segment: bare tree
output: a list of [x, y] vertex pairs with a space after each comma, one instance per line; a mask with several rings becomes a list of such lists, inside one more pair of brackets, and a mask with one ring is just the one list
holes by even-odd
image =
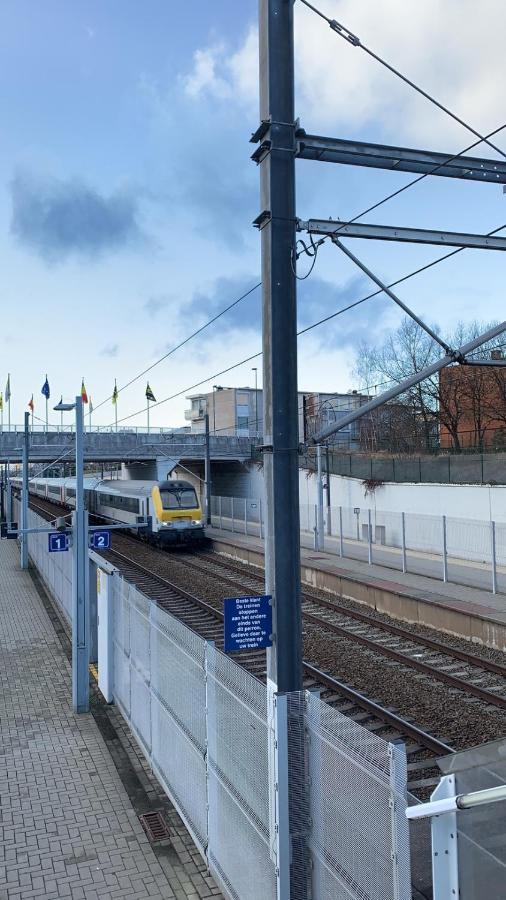
[[[374, 436], [383, 432], [390, 415], [392, 439], [390, 449], [394, 450], [403, 444], [414, 449], [430, 451], [434, 445], [434, 429], [437, 422], [450, 434], [452, 447], [459, 452], [463, 445], [462, 437], [463, 423], [469, 420], [469, 429], [475, 436], [471, 442], [481, 445], [491, 416], [487, 403], [490, 392], [488, 379], [471, 373], [482, 370], [469, 369], [470, 376], [462, 375], [463, 370], [455, 365], [413, 387], [398, 399], [395, 404], [386, 406], [383, 413], [370, 420], [364, 429], [364, 439], [371, 444]], [[368, 393], [375, 384], [382, 391], [390, 384], [399, 383], [439, 358], [442, 350], [434, 340], [409, 317], [405, 317], [396, 331], [378, 348], [364, 343], [359, 347], [358, 358], [354, 373], [359, 384], [366, 383]], [[454, 331], [444, 337], [449, 346], [458, 347], [480, 334], [492, 325], [475, 321], [470, 323], [458, 323]], [[498, 342], [497, 338], [480, 349], [474, 358], [487, 358]], [[438, 326], [432, 325], [433, 330], [439, 332]]]

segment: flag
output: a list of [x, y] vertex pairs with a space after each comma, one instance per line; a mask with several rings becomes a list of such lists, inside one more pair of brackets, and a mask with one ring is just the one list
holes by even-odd
[[91, 414], [93, 411], [93, 406], [91, 396], [89, 398], [89, 413]]
[[44, 383], [41, 390], [42, 396], [43, 394], [48, 401], [50, 397], [50, 391], [47, 374], [46, 375], [45, 381]]
[[85, 386], [84, 379], [82, 379], [81, 393], [81, 397], [83, 404], [87, 404], [88, 402], [88, 398]]
[[118, 392], [116, 381], [115, 379], [115, 381], [114, 390], [112, 396], [112, 402], [115, 406], [117, 404]]
[[1, 392], [0, 393], [0, 411], [3, 411], [3, 396]]
[[156, 399], [150, 386], [148, 381], [145, 394], [147, 400], [152, 402], [156, 402]]
[[5, 391], [5, 401], [8, 403], [10, 401], [11, 397], [10, 378], [10, 374], [9, 374], [7, 379]]
[[32, 393], [31, 399], [28, 404], [28, 406], [32, 413], [33, 415], [34, 409], [34, 404], [33, 395]]

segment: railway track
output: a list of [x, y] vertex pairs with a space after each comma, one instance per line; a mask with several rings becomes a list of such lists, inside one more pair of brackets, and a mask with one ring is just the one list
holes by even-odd
[[[413, 792], [434, 785], [438, 779], [435, 767], [435, 758], [453, 752], [453, 748], [395, 712], [371, 699], [308, 661], [303, 661], [304, 688], [319, 691], [321, 698], [347, 716], [367, 729], [390, 741], [401, 740], [405, 743], [408, 757], [409, 790]], [[192, 594], [118, 550], [112, 549], [102, 554], [107, 561], [116, 566], [126, 579], [168, 612], [177, 617], [203, 638], [214, 641], [219, 648], [223, 645], [223, 613], [219, 606]], [[266, 677], [266, 651], [254, 651], [250, 653], [241, 653], [237, 661], [256, 677], [264, 681]]]
[[[506, 667], [492, 661], [428, 637], [417, 635], [399, 625], [385, 622], [360, 611], [351, 609], [331, 600], [327, 600], [303, 590], [302, 595], [302, 619], [316, 627], [358, 644], [374, 652], [379, 653], [401, 665], [409, 667], [492, 706], [506, 711]], [[178, 554], [178, 562], [191, 568], [214, 574], [236, 590], [263, 590], [263, 573], [247, 573], [227, 561], [215, 558], [216, 554], [195, 553], [191, 556]], [[240, 574], [240, 579], [230, 576], [230, 572]]]

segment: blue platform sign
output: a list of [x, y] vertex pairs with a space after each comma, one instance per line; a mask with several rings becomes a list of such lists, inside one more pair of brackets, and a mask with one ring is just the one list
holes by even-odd
[[90, 533], [90, 547], [96, 550], [105, 550], [110, 549], [111, 541], [111, 535], [109, 530], [98, 530]]
[[57, 552], [68, 551], [69, 547], [69, 539], [67, 534], [62, 532], [48, 533], [48, 552]]
[[237, 652], [265, 648], [272, 645], [272, 615], [271, 596], [267, 595], [230, 598], [224, 599], [224, 646], [225, 652]]

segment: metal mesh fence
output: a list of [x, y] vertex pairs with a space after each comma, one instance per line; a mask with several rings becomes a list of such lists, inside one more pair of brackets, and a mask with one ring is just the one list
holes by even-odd
[[[48, 533], [31, 533], [28, 538], [29, 556], [36, 567], [43, 581], [67, 620], [71, 622], [72, 612], [72, 580], [73, 556], [71, 551], [54, 553], [48, 553]], [[33, 511], [28, 510], [28, 528], [47, 528], [48, 522]], [[16, 521], [20, 522], [20, 505], [18, 499], [13, 498], [13, 513]]]
[[[102, 576], [109, 578], [109, 601], [112, 605], [113, 697], [156, 774], [181, 815], [225, 894], [235, 900], [275, 900], [277, 889], [275, 858], [276, 833], [273, 829], [273, 771], [269, 766], [269, 755], [273, 750], [266, 686], [150, 600], [118, 574]], [[340, 897], [375, 900], [406, 898], [401, 889], [406, 876], [407, 836], [403, 830], [403, 790], [406, 774], [402, 753], [328, 706], [313, 695], [302, 692], [289, 696], [288, 755], [280, 764], [288, 774], [291, 848], [291, 882], [293, 900]], [[71, 554], [48, 554], [46, 533], [29, 537], [31, 557], [58, 603], [71, 606]], [[39, 527], [38, 516], [31, 514], [30, 527]]]
[[208, 694], [208, 713], [209, 841], [208, 856], [211, 868], [228, 887], [232, 895], [244, 900], [276, 897], [276, 879], [269, 848], [269, 824], [267, 695], [265, 686], [214, 648], [209, 646], [207, 656]]
[[[306, 841], [311, 860], [311, 897], [315, 900], [362, 898], [374, 898], [378, 900], [408, 900], [411, 896], [408, 826], [405, 816], [406, 802], [406, 766], [405, 755], [402, 749], [375, 736], [322, 701], [308, 691], [305, 696], [304, 722], [307, 736], [305, 763], [309, 796], [309, 812]], [[289, 735], [295, 731], [297, 744], [299, 731], [289, 726]], [[289, 711], [293, 717], [293, 703]]]
[[[446, 527], [443, 523], [443, 517], [409, 512], [395, 512], [366, 507], [324, 506], [324, 549], [331, 553], [438, 579], [442, 579], [487, 590], [506, 592], [506, 523], [488, 521], [446, 516]], [[261, 502], [227, 497], [213, 497], [213, 524], [224, 529], [259, 537], [264, 537], [263, 514]], [[314, 504], [300, 504], [301, 546], [313, 547], [315, 539], [316, 508]], [[496, 572], [493, 578], [494, 559], [493, 545], [495, 545]], [[446, 567], [444, 563], [445, 552], [444, 526], [446, 529]], [[495, 527], [495, 541], [491, 534]]]

